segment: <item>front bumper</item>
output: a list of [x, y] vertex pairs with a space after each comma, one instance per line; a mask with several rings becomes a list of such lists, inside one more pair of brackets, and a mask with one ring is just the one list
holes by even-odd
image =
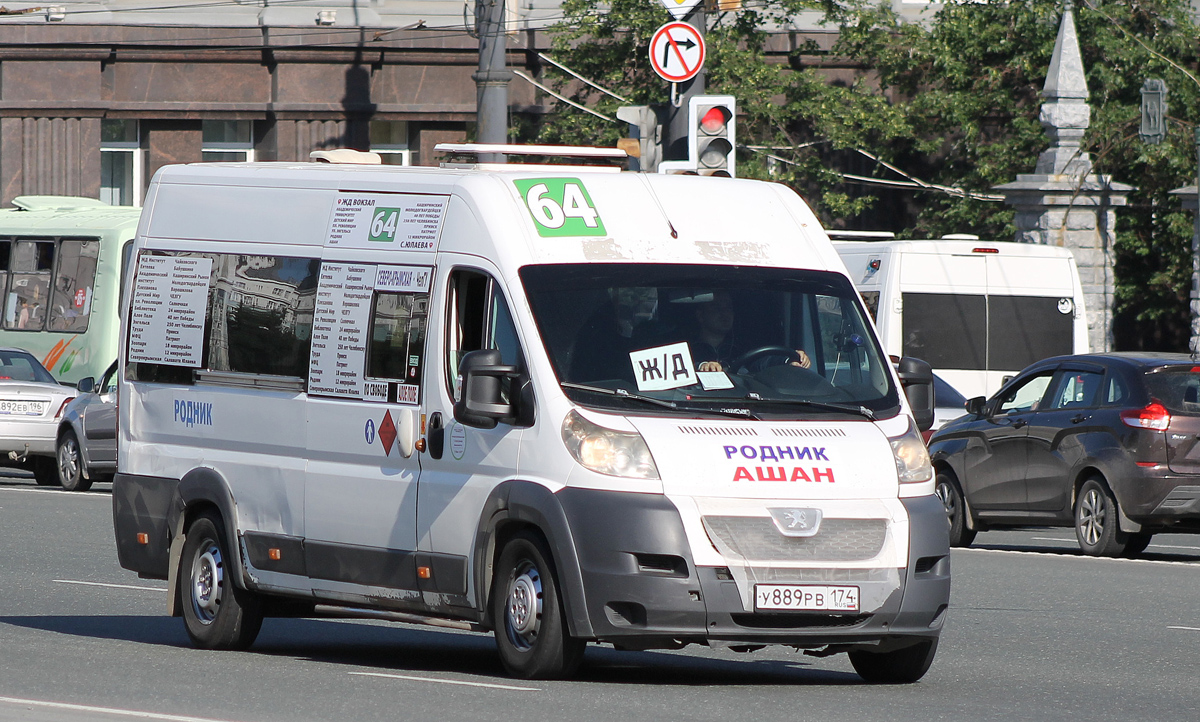
[[[678, 509], [664, 496], [565, 489], [557, 494], [568, 518], [580, 563], [587, 611], [595, 638], [623, 648], [668, 648], [691, 642], [720, 645], [788, 644], [796, 647], [906, 645], [918, 638], [936, 638], [940, 633], [949, 599], [950, 575], [948, 532], [944, 508], [934, 496], [902, 500], [909, 516], [908, 568], [867, 569], [839, 567], [835, 561], [819, 568], [785, 570], [773, 580], [785, 583], [852, 584], [859, 586], [863, 609], [861, 613], [762, 613], [747, 608], [746, 597], [727, 567], [695, 567]], [[767, 581], [768, 569], [755, 574], [758, 581]]]

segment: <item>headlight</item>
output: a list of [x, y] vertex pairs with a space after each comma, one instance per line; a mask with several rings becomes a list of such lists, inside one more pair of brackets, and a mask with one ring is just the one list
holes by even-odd
[[933, 471], [929, 454], [926, 445], [911, 422], [904, 434], [889, 439], [895, 460], [900, 484], [928, 482], [933, 476]]
[[658, 471], [648, 448], [640, 434], [618, 431], [599, 426], [585, 419], [573, 409], [567, 414], [562, 427], [562, 438], [573, 457], [584, 467], [601, 474], [620, 477], [644, 479], [659, 479]]

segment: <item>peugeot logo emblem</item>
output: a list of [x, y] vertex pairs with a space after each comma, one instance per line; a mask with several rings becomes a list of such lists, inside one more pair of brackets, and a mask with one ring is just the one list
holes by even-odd
[[818, 532], [823, 515], [821, 509], [811, 508], [770, 508], [768, 510], [776, 527], [783, 535], [791, 537], [811, 537]]

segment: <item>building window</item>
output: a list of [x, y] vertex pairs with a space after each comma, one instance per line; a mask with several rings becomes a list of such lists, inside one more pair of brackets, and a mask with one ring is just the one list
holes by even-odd
[[414, 152], [410, 150], [408, 136], [409, 129], [407, 121], [370, 121], [370, 151], [380, 154], [383, 164], [408, 166], [414, 164]]
[[104, 119], [101, 125], [101, 177], [100, 200], [112, 205], [138, 206], [142, 201], [144, 159], [140, 143], [138, 120]]
[[216, 120], [202, 122], [202, 160], [206, 162], [220, 161], [225, 162], [247, 162], [255, 160], [255, 151], [253, 145], [252, 120]]

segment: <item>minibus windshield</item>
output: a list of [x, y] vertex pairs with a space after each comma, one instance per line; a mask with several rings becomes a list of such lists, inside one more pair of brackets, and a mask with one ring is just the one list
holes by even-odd
[[658, 412], [742, 414], [755, 418], [841, 414], [859, 418], [887, 417], [899, 412], [899, 398], [884, 357], [866, 321], [856, 292], [845, 277], [837, 273], [762, 267], [634, 263], [596, 264], [529, 265], [519, 271], [538, 329], [563, 390], [575, 401], [591, 407]]

